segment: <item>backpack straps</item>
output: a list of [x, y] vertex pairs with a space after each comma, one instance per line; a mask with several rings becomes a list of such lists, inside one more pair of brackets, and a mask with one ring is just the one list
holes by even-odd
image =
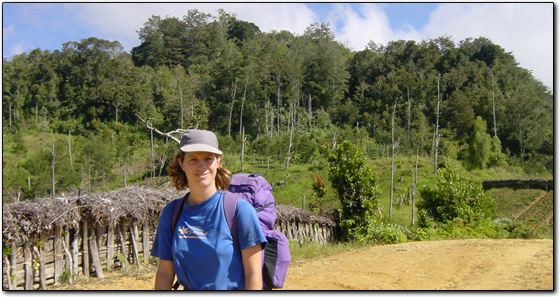
[[[238, 225], [236, 213], [237, 204], [239, 199], [241, 199], [240, 195], [233, 193], [228, 191], [224, 193], [224, 208], [225, 218], [228, 225], [232, 234], [232, 236], [237, 247], [240, 248], [238, 237]], [[275, 204], [275, 202], [271, 202], [255, 210], [257, 213], [261, 211], [267, 207]]]
[[[188, 192], [184, 197], [180, 199], [176, 199], [173, 206], [171, 217], [171, 232], [173, 238], [173, 236], [184, 205], [188, 196]], [[172, 290], [176, 290], [179, 288], [180, 284], [177, 279], [172, 287]]]
[[236, 214], [237, 203], [240, 198], [240, 196], [230, 192], [224, 192], [224, 208], [225, 218], [228, 225], [230, 229], [234, 242], [239, 249], [240, 247], [238, 237], [238, 224]]
[[257, 209], [256, 210], [257, 213], [263, 210], [269, 206], [271, 205], [275, 205], [277, 203], [273, 202], [270, 202]]
[[176, 201], [174, 204], [171, 216], [171, 225], [172, 237], [174, 233], [184, 205], [189, 193], [187, 193], [180, 201]]

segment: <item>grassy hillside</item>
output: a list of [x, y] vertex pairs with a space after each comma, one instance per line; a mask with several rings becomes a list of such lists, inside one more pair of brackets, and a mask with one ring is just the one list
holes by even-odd
[[[328, 180], [328, 168], [325, 163], [317, 162], [310, 164], [291, 164], [287, 172], [284, 168], [285, 164], [271, 161], [268, 165], [266, 158], [256, 157], [254, 162], [250, 156], [244, 163], [244, 172], [255, 172], [262, 173], [272, 185], [277, 203], [302, 207], [303, 199], [305, 195], [305, 209], [310, 210], [319, 206], [324, 209], [341, 207]], [[382, 158], [370, 161], [369, 165], [374, 169], [378, 177], [377, 186], [381, 192], [380, 203], [383, 215], [383, 221], [408, 226], [412, 224], [412, 206], [408, 199], [412, 194], [412, 183], [415, 164], [415, 156], [398, 156], [395, 160], [394, 186], [392, 218], [389, 218], [391, 174], [390, 167], [391, 158]], [[486, 192], [496, 200], [498, 208], [497, 216], [511, 218], [512, 213], [517, 213], [534, 201], [544, 191], [538, 190], [530, 190], [493, 189]], [[467, 173], [478, 180], [499, 179], [530, 178], [522, 175], [522, 170], [514, 167], [494, 168], [483, 170], [471, 171]], [[421, 186], [432, 185], [436, 180], [432, 160], [426, 157], [420, 157], [418, 165], [418, 182], [416, 190], [416, 200], [421, 199], [418, 193]], [[313, 195], [312, 184], [314, 180], [310, 177], [314, 174], [324, 179], [327, 186], [327, 198], [321, 205]], [[234, 173], [240, 172], [240, 166], [239, 155], [230, 155], [225, 158], [227, 166]]]

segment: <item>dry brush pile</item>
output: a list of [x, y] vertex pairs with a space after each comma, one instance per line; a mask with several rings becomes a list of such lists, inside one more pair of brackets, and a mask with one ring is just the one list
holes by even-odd
[[44, 198], [38, 199], [34, 202], [22, 202], [3, 205], [3, 244], [14, 242], [18, 244], [37, 241], [42, 233], [49, 233], [55, 226], [64, 229], [78, 228], [79, 224], [84, 221], [89, 224], [103, 226], [110, 225], [114, 226], [120, 221], [130, 221], [157, 220], [162, 209], [167, 203], [178, 196], [177, 192], [161, 191], [135, 186], [129, 186], [116, 191], [99, 193], [88, 193], [80, 195], [76, 193], [69, 193], [65, 197], [55, 198]]

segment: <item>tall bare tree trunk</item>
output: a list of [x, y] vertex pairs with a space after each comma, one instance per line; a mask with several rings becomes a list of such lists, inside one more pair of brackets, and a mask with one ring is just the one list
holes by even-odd
[[151, 151], [151, 171], [152, 181], [155, 185], [155, 175], [154, 158], [154, 149], [153, 134], [153, 130], [150, 130]]
[[441, 103], [440, 92], [440, 75], [439, 74], [438, 79], [438, 96], [437, 101], [436, 118], [436, 122], [434, 131], [433, 146], [432, 144], [434, 155], [434, 174], [438, 173], [437, 172], [438, 162], [438, 155], [439, 143], [441, 135], [439, 133], [439, 125], [440, 107]]
[[51, 156], [51, 195], [54, 199], [55, 195], [55, 158], [56, 154], [55, 149], [54, 138], [52, 141], [52, 150], [50, 150]]
[[[249, 76], [247, 75], [244, 88], [244, 92], [243, 92], [241, 108], [240, 115], [240, 135], [243, 134], [244, 136], [243, 118], [243, 114], [244, 104], [246, 97], [246, 93], [247, 89], [248, 81]], [[242, 134], [242, 130], [243, 128], [243, 132]]]
[[285, 170], [287, 171], [289, 167], [289, 165], [291, 154], [291, 150], [293, 139], [294, 126], [295, 118], [295, 101], [290, 102], [290, 110], [289, 121], [291, 122], [291, 126], [289, 134], [290, 135], [289, 140], [288, 150], [287, 154]]
[[395, 171], [394, 164], [395, 151], [396, 147], [398, 147], [400, 142], [400, 138], [395, 142], [394, 132], [396, 108], [396, 100], [395, 102], [392, 119], [392, 133], [391, 154], [391, 167], [390, 198], [389, 216], [391, 219], [392, 215], [392, 211], [394, 196], [394, 175]]
[[281, 116], [281, 102], [282, 104], [281, 95], [281, 72], [277, 73], [277, 97], [278, 107], [277, 105], [278, 110], [277, 121], [278, 119], [277, 128], [277, 136], [280, 136], [280, 132]]
[[68, 134], [68, 141], [67, 139], [68, 145], [68, 151], [70, 164], [72, 172], [73, 173], [74, 173], [73, 162], [72, 158], [71, 143], [71, 133], [69, 129]]
[[312, 99], [311, 94], [308, 94], [308, 111], [309, 129], [311, 129], [312, 125]]
[[268, 100], [266, 103], [265, 101], [265, 109], [264, 107], [265, 113], [265, 134], [268, 135], [269, 135], [269, 129], [268, 120], [269, 122], [268, 115], [268, 105], [270, 104]]
[[10, 101], [8, 105], [9, 109], [9, 127], [11, 130], [12, 126], [12, 114], [11, 103]]
[[117, 102], [115, 104], [115, 126], [118, 122], [118, 114], [119, 106], [119, 102], [117, 99]]
[[418, 166], [419, 152], [420, 144], [418, 144], [416, 154], [415, 169], [413, 178], [412, 193], [411, 210], [412, 208], [412, 225], [416, 224], [415, 223], [415, 214], [414, 210], [415, 204], [415, 194], [418, 178]]
[[165, 167], [166, 155], [167, 149], [169, 145], [169, 138], [165, 138], [165, 149], [164, 149], [162, 154], [160, 158], [160, 167], [158, 175], [158, 177], [161, 177], [162, 172], [164, 167]]
[[126, 165], [124, 161], [125, 160], [121, 160], [122, 164], [123, 176], [123, 182], [125, 188], [127, 186], [126, 175]]
[[245, 135], [244, 126], [242, 129], [242, 136], [241, 141], [242, 139], [241, 156], [241, 160], [240, 158], [241, 163], [241, 167], [240, 171], [242, 172], [244, 169], [244, 157], [245, 143], [246, 139]]
[[274, 110], [272, 106], [272, 104], [268, 105], [270, 106], [270, 137], [273, 137], [274, 129]]
[[493, 112], [494, 132], [494, 137], [495, 155], [495, 159], [497, 162], [498, 158], [498, 150], [497, 139], [498, 141], [497, 130], [496, 112], [495, 95], [495, 79], [492, 73], [492, 94]]
[[408, 106], [408, 114], [407, 131], [407, 137], [410, 141], [411, 135], [410, 137], [411, 123], [411, 103], [409, 91], [409, 89], [407, 86], [407, 90]]
[[183, 128], [184, 112], [183, 100], [182, 85], [180, 80], [178, 79], [177, 81], [178, 85], [178, 89], [180, 100], [180, 112], [181, 116], [180, 123], [180, 128]]
[[231, 95], [232, 101], [230, 109], [229, 121], [228, 126], [228, 136], [231, 136], [231, 130], [232, 118], [234, 103], [236, 94], [237, 84], [237, 77], [233, 83], [232, 81], [232, 91]]

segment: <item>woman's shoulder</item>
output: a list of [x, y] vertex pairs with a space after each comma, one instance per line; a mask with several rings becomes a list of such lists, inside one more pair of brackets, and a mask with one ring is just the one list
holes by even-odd
[[171, 214], [174, 208], [177, 203], [181, 203], [181, 200], [185, 198], [183, 197], [179, 197], [181, 198], [176, 198], [167, 203], [164, 207], [162, 211], [162, 214]]
[[249, 202], [244, 199], [240, 198], [237, 202], [237, 209], [238, 213], [244, 214], [249, 213], [255, 213], [256, 215], [256, 211], [253, 205]]

